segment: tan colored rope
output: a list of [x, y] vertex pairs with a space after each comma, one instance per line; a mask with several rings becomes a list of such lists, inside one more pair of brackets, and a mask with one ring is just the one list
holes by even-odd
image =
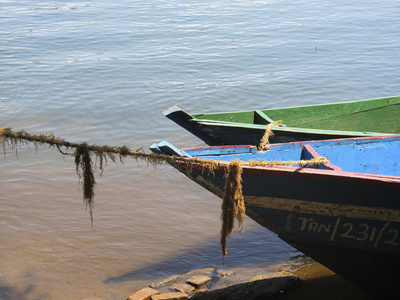
[[276, 121], [267, 125], [264, 135], [261, 140], [260, 143], [258, 150], [263, 151], [269, 150], [269, 138], [274, 135], [272, 128], [274, 126], [279, 126], [277, 125], [282, 124], [282, 120], [277, 120], [279, 121]]
[[22, 131], [15, 132], [8, 128], [0, 128], [0, 145], [5, 149], [7, 144], [11, 149], [15, 149], [19, 145], [23, 145], [29, 142], [33, 143], [37, 149], [44, 144], [57, 148], [60, 153], [64, 155], [71, 155], [75, 157], [76, 170], [83, 190], [83, 199], [84, 203], [89, 210], [92, 223], [93, 225], [94, 190], [96, 183], [94, 176], [94, 170], [91, 155], [95, 155], [99, 164], [100, 171], [103, 171], [103, 163], [109, 159], [115, 163], [119, 157], [120, 161], [129, 156], [135, 159], [142, 159], [154, 165], [161, 164], [165, 162], [172, 162], [173, 157], [165, 155], [147, 154], [142, 151], [131, 151], [127, 146], [117, 147], [90, 145], [84, 143], [73, 143], [57, 138], [52, 134], [47, 136], [45, 135], [32, 135]]
[[[223, 168], [226, 173], [225, 190], [222, 206], [221, 221], [222, 221], [221, 236], [221, 247], [223, 256], [227, 256], [227, 251], [226, 242], [234, 227], [234, 219], [237, 218], [239, 227], [243, 230], [244, 226], [245, 206], [242, 191], [242, 167], [259, 167], [266, 166], [270, 167], [288, 165], [299, 165], [300, 167], [313, 166], [329, 162], [326, 158], [320, 157], [309, 160], [287, 161], [267, 161], [261, 160], [241, 161], [237, 159], [232, 161], [220, 161], [209, 159], [205, 159], [178, 157], [158, 154], [146, 154], [140, 148], [136, 151], [131, 151], [127, 146], [117, 147], [90, 145], [83, 143], [71, 143], [61, 139], [57, 138], [53, 135], [31, 135], [23, 131], [15, 132], [8, 128], [0, 128], [0, 143], [4, 149], [8, 145], [13, 149], [20, 145], [30, 142], [34, 144], [37, 150], [39, 146], [47, 144], [51, 147], [56, 147], [61, 154], [66, 155], [73, 155], [75, 159], [76, 170], [83, 188], [84, 202], [89, 209], [92, 223], [93, 225], [94, 188], [96, 183], [93, 173], [94, 171], [91, 155], [96, 155], [100, 164], [100, 169], [103, 170], [103, 163], [110, 159], [115, 163], [118, 157], [120, 161], [128, 156], [136, 159], [142, 159], [154, 165], [165, 163], [176, 164], [183, 164], [187, 171], [191, 173], [194, 168], [203, 171], [208, 171], [213, 172], [219, 168]], [[276, 122], [267, 127], [267, 131], [270, 131], [266, 139], [271, 135], [271, 128]]]
[[[316, 166], [320, 164], [324, 164], [329, 163], [329, 160], [323, 157], [319, 157], [308, 160], [272, 161], [267, 161], [259, 159], [257, 160], [251, 160], [245, 161], [237, 160], [242, 167], [263, 167], [286, 166], [294, 166], [298, 165], [299, 167]], [[185, 163], [189, 173], [195, 168], [204, 171], [209, 171], [213, 172], [219, 168], [223, 168], [228, 169], [230, 162], [228, 161], [222, 161], [210, 159], [189, 158], [181, 157], [173, 157], [172, 161], [176, 163]]]

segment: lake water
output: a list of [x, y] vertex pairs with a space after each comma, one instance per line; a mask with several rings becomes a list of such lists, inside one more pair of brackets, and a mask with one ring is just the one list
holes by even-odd
[[[398, 1], [367, 0], [361, 1], [269, 0], [247, 1], [224, 0], [72, 1], [0, 0], [0, 128], [24, 129], [31, 134], [53, 134], [68, 141], [95, 144], [147, 149], [151, 144], [165, 139], [179, 147], [204, 146], [202, 142], [160, 114], [170, 106], [177, 105], [189, 112], [211, 112], [270, 108], [327, 103], [400, 95], [400, 5]], [[0, 158], [0, 299], [80, 299], [96, 295], [106, 299], [123, 299], [151, 282], [202, 267], [223, 267], [219, 246], [220, 200], [169, 166], [153, 166], [127, 159], [123, 164], [109, 163], [102, 176], [97, 175], [93, 230], [83, 203], [73, 160], [47, 148], [36, 152], [33, 146], [25, 145], [16, 152], [8, 148]], [[296, 261], [301, 254], [247, 217], [245, 234], [235, 233], [229, 241], [225, 267], [245, 276], [251, 273], [263, 272]], [[323, 299], [329, 299], [331, 292], [322, 291]], [[340, 295], [343, 300], [350, 297], [344, 289]], [[314, 264], [306, 259], [301, 268]], [[361, 299], [363, 295], [358, 294], [350, 299]]]

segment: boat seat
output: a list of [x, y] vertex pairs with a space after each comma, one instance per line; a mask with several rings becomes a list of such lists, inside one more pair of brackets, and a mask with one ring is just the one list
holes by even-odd
[[[273, 120], [264, 113], [263, 111], [259, 110], [255, 110], [254, 113], [254, 124], [265, 125], [272, 123], [276, 122]], [[277, 125], [285, 127], [287, 125], [281, 124]]]
[[[309, 160], [315, 158], [321, 157], [313, 147], [309, 144], [305, 144], [302, 149], [301, 158], [303, 160]], [[320, 169], [333, 170], [342, 172], [342, 170], [340, 167], [333, 165], [329, 163], [325, 163], [325, 164], [318, 165], [318, 167], [316, 168]], [[309, 168], [313, 168], [311, 165]]]

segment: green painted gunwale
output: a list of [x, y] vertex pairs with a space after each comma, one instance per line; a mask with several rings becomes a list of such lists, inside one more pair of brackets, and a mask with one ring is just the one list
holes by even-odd
[[[353, 132], [361, 132], [382, 133], [391, 134], [400, 133], [400, 96], [337, 103], [294, 107], [262, 110], [260, 111], [274, 121], [281, 120], [286, 127], [296, 127], [298, 131], [305, 131], [301, 128], [307, 129], [322, 130], [347, 131], [347, 135]], [[269, 122], [254, 111], [228, 112], [220, 113], [192, 114], [192, 117], [199, 122], [204, 124], [208, 123], [218, 125], [251, 128], [257, 129], [264, 128]], [[281, 127], [279, 128], [284, 131], [289, 130], [289, 128]]]

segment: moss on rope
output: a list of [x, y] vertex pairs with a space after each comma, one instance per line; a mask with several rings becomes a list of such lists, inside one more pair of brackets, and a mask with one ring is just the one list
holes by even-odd
[[245, 213], [245, 209], [244, 198], [242, 192], [242, 178], [241, 176], [242, 172], [242, 168], [239, 160], [234, 160], [229, 163], [227, 177], [225, 183], [225, 192], [221, 208], [221, 219], [222, 223], [220, 244], [221, 244], [222, 255], [225, 256], [227, 255], [227, 239], [233, 231], [234, 227], [234, 219], [237, 218], [239, 228], [243, 230], [244, 228]]
[[96, 183], [94, 175], [95, 166], [93, 166], [92, 156], [95, 156], [99, 167], [102, 172], [105, 165], [109, 159], [114, 163], [118, 160], [122, 162], [124, 158], [131, 157], [137, 160], [140, 159], [145, 160], [153, 165], [161, 164], [172, 160], [172, 157], [163, 155], [151, 154], [147, 154], [139, 149], [136, 151], [131, 151], [127, 146], [117, 147], [90, 145], [86, 143], [72, 143], [56, 137], [53, 134], [49, 135], [35, 135], [29, 134], [23, 130], [15, 132], [8, 128], [0, 128], [0, 144], [3, 148], [5, 154], [5, 147], [8, 146], [12, 149], [16, 149], [20, 146], [29, 143], [33, 143], [37, 152], [40, 146], [46, 145], [52, 148], [56, 148], [62, 155], [72, 155], [75, 159], [76, 171], [79, 177], [83, 192], [83, 199], [84, 203], [89, 210], [92, 224], [93, 222], [94, 192]]
[[[260, 159], [247, 161], [234, 160], [229, 162], [209, 159], [188, 158], [171, 156], [159, 154], [147, 154], [141, 149], [132, 152], [127, 146], [117, 147], [90, 145], [86, 143], [72, 143], [56, 137], [53, 134], [49, 135], [33, 135], [29, 134], [23, 130], [15, 132], [8, 128], [0, 128], [0, 144], [3, 148], [5, 153], [6, 145], [12, 149], [16, 149], [21, 145], [33, 143], [37, 152], [40, 146], [46, 145], [51, 148], [56, 148], [62, 155], [70, 155], [74, 157], [76, 169], [83, 191], [83, 199], [84, 203], [89, 210], [92, 226], [93, 224], [94, 191], [96, 183], [94, 175], [94, 171], [97, 165], [102, 172], [105, 165], [109, 159], [114, 163], [118, 160], [122, 162], [125, 158], [129, 157], [139, 160], [144, 160], [153, 165], [159, 165], [165, 163], [184, 166], [189, 174], [194, 169], [205, 171], [213, 172], [218, 169], [226, 172], [225, 191], [222, 205], [221, 222], [222, 220], [221, 237], [221, 246], [223, 257], [227, 256], [227, 239], [232, 232], [234, 227], [234, 219], [237, 219], [239, 228], [244, 229], [244, 223], [245, 209], [244, 198], [242, 192], [242, 167], [297, 165], [301, 167], [314, 166], [329, 162], [326, 158], [320, 157], [309, 160], [287, 161], [264, 161]], [[270, 128], [266, 130], [267, 139], [271, 135]], [[96, 164], [93, 166], [92, 156], [96, 157]]]

